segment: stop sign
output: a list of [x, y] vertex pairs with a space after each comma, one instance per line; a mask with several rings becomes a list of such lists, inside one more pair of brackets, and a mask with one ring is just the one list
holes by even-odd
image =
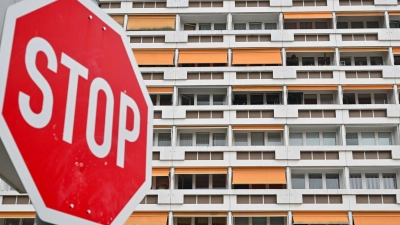
[[152, 117], [153, 113], [152, 104], [123, 29], [116, 22], [89, 0], [26, 0], [10, 7], [7, 12], [0, 53], [0, 135], [10, 157], [41, 219], [48, 222], [59, 224], [123, 224], [151, 187], [151, 174]]

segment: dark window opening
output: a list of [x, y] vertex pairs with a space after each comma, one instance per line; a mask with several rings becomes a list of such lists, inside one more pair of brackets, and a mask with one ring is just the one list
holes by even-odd
[[194, 105], [194, 95], [192, 94], [183, 94], [182, 93], [181, 98], [182, 105]]
[[326, 57], [326, 55], [323, 56], [325, 57], [318, 57], [318, 65], [330, 65], [330, 57]]
[[303, 93], [301, 92], [297, 93], [288, 93], [288, 104], [292, 104], [290, 105], [297, 104], [302, 104], [303, 100]]
[[354, 57], [355, 65], [356, 66], [368, 65], [367, 64], [367, 57]]
[[233, 189], [249, 189], [249, 185], [247, 184], [234, 184], [233, 187]]
[[304, 94], [304, 104], [317, 104], [317, 94]]
[[372, 57], [371, 55], [370, 59], [371, 65], [383, 65], [383, 58], [379, 56], [377, 57]]
[[196, 183], [195, 181], [196, 185], [196, 189], [208, 189], [209, 187], [209, 175], [207, 174], [198, 174], [194, 175], [196, 176]]
[[154, 106], [157, 105], [157, 95], [150, 95], [151, 100]]
[[284, 28], [287, 29], [296, 29], [297, 27], [296, 28], [296, 23], [284, 23]]
[[247, 105], [247, 95], [245, 94], [236, 94], [235, 93], [234, 98], [233, 104], [236, 105]]
[[280, 104], [280, 95], [278, 94], [267, 94], [266, 97], [266, 101], [267, 105], [275, 105]]
[[379, 22], [377, 21], [368, 21], [366, 25], [367, 25], [367, 28], [379, 28]]
[[345, 58], [340, 58], [340, 66], [351, 66], [351, 58], [349, 57]]
[[348, 29], [348, 23], [346, 22], [337, 22], [337, 29]]
[[312, 22], [300, 22], [300, 29], [312, 29]]
[[328, 29], [328, 23], [326, 22], [316, 22], [315, 24], [315, 28], [318, 29]]
[[192, 175], [179, 175], [178, 178], [178, 189], [192, 189]]
[[314, 57], [302, 57], [302, 65], [305, 66], [313, 66], [315, 62], [314, 59]]
[[160, 105], [163, 106], [172, 105], [172, 95], [160, 95]]
[[343, 93], [343, 104], [356, 104], [355, 98], [355, 94], [353, 93]]
[[371, 104], [371, 98], [370, 94], [358, 94], [358, 103], [361, 104]]
[[263, 105], [263, 94], [250, 94], [250, 104], [253, 105]]
[[226, 187], [226, 175], [224, 174], [213, 174], [212, 177], [212, 188], [215, 189], [225, 189]]
[[297, 58], [296, 55], [292, 55], [291, 57], [287, 57], [286, 60], [287, 67], [288, 66], [298, 66], [299, 64], [298, 56]]

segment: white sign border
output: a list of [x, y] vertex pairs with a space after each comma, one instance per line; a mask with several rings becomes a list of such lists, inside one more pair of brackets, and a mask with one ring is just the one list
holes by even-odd
[[[0, 136], [4, 144], [16, 170], [36, 209], [40, 213], [39, 216], [44, 221], [55, 224], [80, 224], [95, 225], [97, 223], [58, 211], [53, 209], [47, 208], [20, 153], [2, 114], [9, 66], [12, 47], [15, 30], [16, 20], [21, 17], [54, 2], [58, 0], [26, 0], [10, 6], [7, 10], [0, 49], [0, 79]], [[111, 28], [120, 35], [121, 39], [136, 75], [140, 87], [148, 107], [148, 112], [146, 162], [146, 170], [145, 181], [139, 189], [113, 221], [112, 225], [122, 224], [126, 221], [148, 192], [151, 186], [152, 166], [152, 146], [153, 124], [153, 106], [145, 84], [142, 78], [139, 68], [135, 59], [131, 48], [127, 40], [128, 39], [123, 28], [101, 9], [89, 0], [77, 0], [84, 6], [92, 12]]]

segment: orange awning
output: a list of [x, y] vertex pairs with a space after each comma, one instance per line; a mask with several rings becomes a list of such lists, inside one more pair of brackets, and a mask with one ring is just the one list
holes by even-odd
[[227, 217], [227, 212], [174, 212], [174, 217]]
[[36, 214], [35, 212], [20, 212], [14, 211], [12, 212], [0, 212], [0, 218], [35, 218]]
[[151, 93], [173, 93], [173, 87], [147, 87], [148, 92]]
[[254, 91], [282, 91], [282, 86], [233, 86], [232, 89], [232, 91], [236, 92], [245, 91], [243, 92]]
[[378, 225], [376, 224], [383, 225], [399, 225], [400, 219], [400, 212], [353, 212], [353, 218], [355, 225]]
[[[293, 218], [294, 224], [349, 224], [348, 217], [346, 212], [293, 212]], [[366, 224], [360, 223], [360, 225], [364, 225]], [[355, 224], [358, 225], [358, 223]]]
[[305, 12], [297, 13], [287, 12], [289, 13], [284, 13], [284, 19], [329, 19], [333, 18], [333, 17], [331, 12]]
[[391, 11], [393, 12], [388, 12], [389, 15], [397, 16], [400, 15], [400, 12], [398, 11]]
[[372, 48], [342, 48], [341, 47], [340, 52], [387, 52], [388, 50], [388, 48], [384, 48], [380, 47], [376, 48], [370, 47]]
[[282, 60], [281, 53], [280, 49], [276, 48], [277, 49], [233, 49], [232, 52], [232, 65], [242, 65], [263, 64], [282, 64]]
[[329, 52], [333, 52], [335, 51], [334, 48], [286, 48], [286, 52], [293, 52], [291, 53], [300, 52], [321, 52], [325, 53]]
[[174, 15], [130, 15], [128, 18], [127, 31], [131, 30], [138, 31], [142, 30], [145, 31], [151, 30], [149, 31], [160, 30], [175, 30], [175, 20], [176, 16]]
[[161, 176], [169, 176], [170, 170], [169, 168], [152, 168], [152, 176], [156, 176], [154, 177]]
[[172, 129], [172, 126], [168, 125], [155, 125], [154, 124], [153, 129]]
[[122, 26], [124, 25], [124, 15], [110, 15], [110, 17], [114, 19], [116, 22]]
[[191, 49], [183, 49], [179, 50], [179, 56], [178, 63], [181, 64], [203, 63], [228, 63], [228, 56], [227, 52], [229, 52], [225, 49], [199, 49], [195, 50]]
[[364, 16], [368, 17], [373, 16], [384, 16], [384, 12], [336, 12], [336, 16], [339, 17], [349, 16], [351, 17], [360, 16]]
[[400, 47], [393, 47], [392, 50], [393, 53], [396, 54], [400, 54]]
[[176, 168], [175, 170], [175, 174], [227, 174], [228, 171], [227, 168], [206, 168], [203, 167], [199, 168]]
[[284, 130], [284, 125], [263, 125], [265, 126], [259, 125], [233, 125], [232, 128], [232, 130]]
[[134, 212], [128, 219], [125, 223], [125, 225], [166, 225], [166, 224], [168, 217], [168, 212]]
[[343, 85], [342, 88], [344, 90], [388, 90], [393, 89], [393, 86], [391, 85]]
[[337, 90], [337, 86], [335, 85], [288, 85], [287, 88], [290, 91], [297, 90], [295, 91], [305, 90], [303, 91], [314, 90], [323, 90], [321, 91], [328, 90]]
[[287, 215], [287, 213], [285, 212], [274, 212], [268, 211], [270, 212], [233, 212], [232, 215], [234, 217], [279, 217], [286, 217]]
[[138, 65], [174, 65], [174, 50], [133, 50], [134, 55]]
[[283, 167], [267, 167], [259, 168], [261, 167], [249, 168], [244, 168], [236, 167], [238, 168], [233, 168], [233, 173], [232, 184], [286, 184], [286, 179], [285, 168]]

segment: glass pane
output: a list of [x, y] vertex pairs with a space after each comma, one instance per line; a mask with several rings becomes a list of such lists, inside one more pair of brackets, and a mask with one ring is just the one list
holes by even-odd
[[262, 132], [252, 132], [251, 135], [251, 146], [263, 146], [264, 144], [264, 133]]
[[276, 23], [265, 23], [265, 29], [268, 30], [276, 30], [277, 28], [277, 27]]
[[268, 133], [268, 141], [267, 145], [270, 146], [281, 146], [282, 144], [281, 138], [281, 134], [279, 133]]
[[305, 179], [304, 174], [292, 174], [292, 189], [305, 189]]
[[151, 100], [154, 106], [157, 105], [157, 95], [150, 95]]
[[392, 145], [391, 133], [389, 132], [378, 132], [378, 137], [379, 145]]
[[158, 136], [158, 146], [171, 146], [171, 134], [169, 133], [159, 133]]
[[196, 180], [195, 184], [196, 189], [208, 189], [209, 187], [209, 175], [207, 174], [197, 174], [195, 175]]
[[234, 26], [234, 30], [246, 30], [246, 24], [244, 23], [235, 23]]
[[224, 105], [225, 97], [225, 95], [213, 95], [213, 105]]
[[213, 133], [213, 146], [226, 146], [226, 134], [224, 133]]
[[252, 225], [267, 225], [267, 218], [265, 217], [252, 217]]
[[235, 142], [235, 146], [248, 146], [248, 144], [247, 133], [235, 133], [234, 136]]
[[368, 21], [367, 24], [367, 28], [379, 28], [379, 22], [377, 21]]
[[350, 185], [351, 189], [362, 189], [362, 181], [361, 174], [350, 174]]
[[326, 22], [315, 22], [316, 29], [328, 29], [328, 23]]
[[333, 98], [333, 94], [320, 94], [321, 104], [332, 104], [334, 103]]
[[285, 219], [284, 217], [270, 217], [270, 225], [284, 225]]
[[354, 57], [355, 65], [356, 66], [368, 65], [367, 64], [367, 58], [365, 57]]
[[247, 217], [234, 217], [234, 219], [235, 225], [249, 225], [249, 218]]
[[322, 174], [309, 174], [309, 189], [322, 189]]
[[191, 133], [188, 133], [184, 134], [180, 134], [180, 146], [192, 146], [193, 144], [192, 140], [193, 136]]
[[289, 136], [289, 145], [292, 146], [301, 146], [303, 145], [302, 140], [302, 133], [290, 133]]
[[249, 29], [252, 30], [261, 30], [262, 28], [262, 24], [260, 23], [249, 23]]
[[196, 146], [209, 146], [209, 133], [196, 133]]
[[383, 62], [383, 58], [381, 57], [370, 57], [371, 66], [372, 65], [381, 65], [385, 64]]
[[339, 184], [339, 174], [326, 174], [326, 188], [329, 189], [340, 189]]
[[302, 65], [305, 66], [313, 66], [315, 62], [314, 59], [314, 57], [302, 57]]
[[172, 95], [160, 95], [160, 105], [164, 106], [167, 105], [172, 105]]
[[214, 26], [214, 30], [226, 30], [226, 23], [215, 23]]
[[336, 145], [336, 133], [334, 132], [324, 132], [323, 135], [323, 145], [327, 146], [330, 145]]
[[367, 174], [365, 175], [366, 177], [366, 181], [367, 189], [380, 189], [380, 185], [379, 174]]
[[387, 189], [394, 189], [398, 188], [396, 186], [396, 174], [394, 173], [385, 173], [383, 174], [383, 178], [384, 188]]
[[347, 29], [348, 27], [348, 23], [346, 22], [337, 22], [337, 29]]
[[354, 29], [358, 29], [365, 28], [363, 26], [363, 22], [351, 22], [351, 27]]
[[346, 136], [346, 145], [358, 145], [358, 134], [356, 133], [347, 133]]
[[383, 93], [384, 94], [374, 94], [375, 105], [376, 104], [388, 104], [387, 98], [387, 94]]
[[211, 24], [199, 24], [199, 30], [211, 30]]
[[317, 132], [313, 132], [311, 133], [306, 133], [306, 145], [309, 146], [318, 146], [320, 145], [319, 140], [319, 133]]
[[263, 101], [264, 94], [251, 94], [250, 97], [250, 104], [253, 105], [263, 105], [264, 103], [264, 99]]
[[340, 66], [351, 66], [351, 58], [340, 58]]
[[181, 97], [181, 104], [184, 105], [194, 105], [194, 95], [192, 94], [182, 94]]
[[362, 132], [361, 135], [362, 141], [362, 145], [375, 145], [375, 136], [374, 132]]
[[210, 96], [208, 95], [197, 95], [197, 105], [210, 105]]

